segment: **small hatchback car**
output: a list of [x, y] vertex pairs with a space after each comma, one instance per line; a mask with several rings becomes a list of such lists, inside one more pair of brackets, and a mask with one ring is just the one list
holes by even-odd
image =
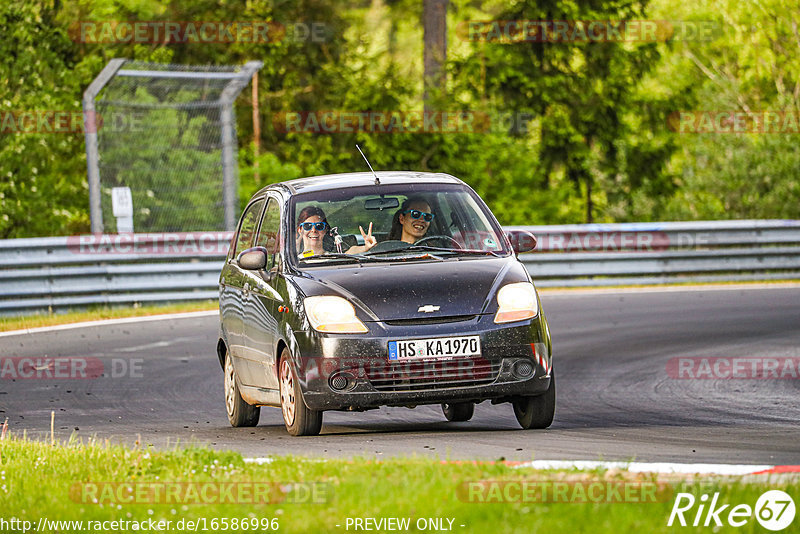
[[475, 404], [489, 399], [493, 404], [510, 402], [522, 428], [547, 428], [554, 418], [555, 390], [549, 329], [532, 279], [514, 253], [534, 248], [535, 238], [511, 232], [507, 236], [480, 197], [465, 183], [449, 175], [409, 172], [339, 174], [300, 179], [270, 185], [257, 193], [244, 210], [220, 278], [220, 333], [216, 351], [224, 373], [226, 409], [232, 426], [256, 426], [261, 405], [281, 407], [286, 428], [293, 435], [319, 434], [325, 410], [361, 411], [382, 406], [440, 404], [448, 421], [467, 421], [472, 417]]

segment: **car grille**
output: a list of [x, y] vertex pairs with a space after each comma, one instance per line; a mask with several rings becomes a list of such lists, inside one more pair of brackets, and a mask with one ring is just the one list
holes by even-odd
[[459, 358], [455, 359], [440, 359], [414, 360], [399, 362], [391, 362], [385, 367], [367, 370], [367, 376], [374, 388], [380, 391], [410, 391], [455, 388], [469, 386], [485, 385], [491, 383], [497, 378], [502, 364], [501, 360], [492, 361], [481, 358]]
[[477, 315], [457, 315], [455, 316], [433, 317], [422, 317], [406, 319], [401, 319], [389, 320], [383, 321], [388, 325], [395, 326], [440, 324], [467, 321], [472, 321]]

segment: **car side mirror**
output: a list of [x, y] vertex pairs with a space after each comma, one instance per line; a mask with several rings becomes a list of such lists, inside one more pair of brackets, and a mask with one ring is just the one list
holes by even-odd
[[533, 251], [537, 244], [537, 239], [531, 232], [523, 230], [508, 230], [506, 234], [511, 244], [513, 250], [517, 254]]
[[246, 270], [261, 270], [266, 267], [267, 259], [267, 253], [265, 248], [261, 247], [254, 247], [241, 252], [238, 256], [237, 260], [240, 267]]

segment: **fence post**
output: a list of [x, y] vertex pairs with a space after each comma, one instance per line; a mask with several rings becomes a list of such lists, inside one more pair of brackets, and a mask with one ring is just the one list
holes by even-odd
[[[192, 226], [191, 230], [205, 230], [210, 225], [232, 230], [238, 218], [238, 181], [236, 120], [233, 108], [234, 100], [264, 63], [252, 60], [241, 66], [196, 66], [157, 64], [114, 58], [101, 72], [85, 91], [83, 100], [91, 224], [92, 233], [104, 232], [103, 209], [109, 205], [102, 201], [102, 187], [131, 187], [142, 218], [140, 229], [154, 231], [175, 231], [180, 224]], [[116, 135], [115, 128], [125, 126], [134, 127], [143, 113], [151, 121], [149, 137], [132, 135], [123, 131]], [[199, 217], [203, 226], [170, 215], [182, 210], [204, 210]], [[166, 139], [163, 130], [175, 127], [175, 138], [166, 142], [154, 143], [152, 138]], [[114, 127], [98, 133], [102, 117], [96, 115], [108, 111], [107, 126], [114, 122]], [[184, 142], [178, 127], [188, 126], [188, 141]], [[114, 109], [122, 109], [129, 114], [117, 120]], [[222, 169], [222, 205], [220, 205], [220, 165]], [[213, 143], [204, 144], [210, 133]], [[141, 155], [132, 149], [143, 147]], [[140, 167], [132, 165], [133, 161], [141, 161]], [[193, 135], [199, 137], [196, 142], [190, 141]], [[106, 156], [101, 161], [100, 148]], [[168, 183], [172, 178], [179, 186]]]
[[233, 113], [233, 103], [240, 92], [263, 65], [262, 61], [250, 61], [245, 64], [239, 76], [231, 81], [223, 91], [220, 98], [221, 140], [223, 183], [223, 198], [225, 230], [234, 232], [238, 218], [238, 166], [236, 156], [233, 149], [235, 145], [235, 125]]
[[98, 137], [97, 133], [98, 125], [95, 110], [94, 100], [97, 95], [123, 65], [127, 61], [124, 59], [112, 59], [88, 87], [83, 95], [83, 109], [85, 140], [87, 160], [87, 174], [89, 194], [91, 233], [103, 233], [103, 221], [101, 203], [101, 194], [99, 170], [98, 143]]

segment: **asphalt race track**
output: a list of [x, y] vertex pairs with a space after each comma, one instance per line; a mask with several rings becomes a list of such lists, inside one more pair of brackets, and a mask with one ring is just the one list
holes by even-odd
[[359, 413], [326, 412], [321, 437], [291, 438], [284, 429], [279, 409], [263, 407], [258, 428], [231, 429], [224, 412], [223, 375], [214, 353], [219, 317], [211, 316], [91, 327], [0, 337], [0, 357], [85, 357], [102, 359], [105, 376], [93, 379], [0, 379], [0, 425], [7, 416], [11, 432], [49, 439], [50, 411], [55, 411], [56, 436], [65, 440], [71, 433], [130, 444], [137, 440], [160, 447], [197, 442], [219, 449], [235, 449], [250, 457], [289, 453], [318, 456], [361, 455], [378, 458], [397, 455], [519, 460], [542, 459], [588, 459], [728, 463], [800, 464], [800, 379], [676, 379], [667, 370], [671, 357], [800, 357], [800, 286], [700, 290], [543, 293], [542, 298], [552, 331], [558, 386], [556, 421], [547, 431], [520, 431], [510, 405], [478, 404], [472, 422], [446, 423], [438, 405], [413, 408], [389, 408]]

